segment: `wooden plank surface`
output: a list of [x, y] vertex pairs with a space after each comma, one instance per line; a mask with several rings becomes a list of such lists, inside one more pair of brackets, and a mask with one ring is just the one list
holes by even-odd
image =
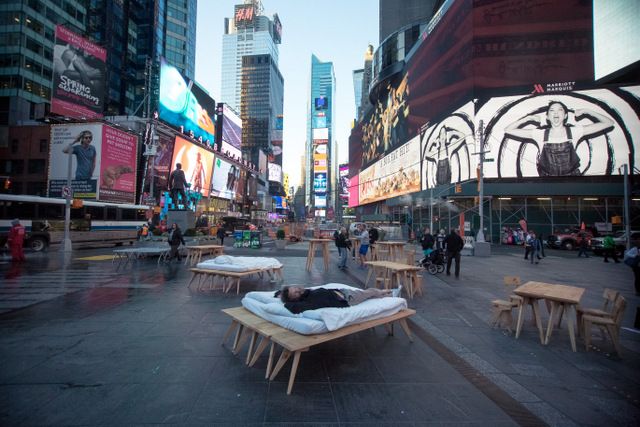
[[515, 294], [527, 297], [541, 299], [547, 299], [565, 303], [575, 304], [579, 303], [586, 289], [578, 287], [540, 282], [530, 281], [519, 287], [514, 290]]

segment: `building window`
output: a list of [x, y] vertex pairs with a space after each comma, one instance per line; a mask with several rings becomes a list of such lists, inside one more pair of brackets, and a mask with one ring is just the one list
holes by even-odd
[[40, 139], [39, 144], [39, 151], [40, 153], [44, 153], [47, 151], [48, 141], [47, 139]]

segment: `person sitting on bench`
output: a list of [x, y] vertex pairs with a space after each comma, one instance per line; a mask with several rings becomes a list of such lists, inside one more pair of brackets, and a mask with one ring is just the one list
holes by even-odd
[[401, 292], [402, 286], [391, 290], [383, 290], [375, 288], [362, 289], [327, 289], [323, 288], [307, 289], [299, 285], [285, 286], [281, 291], [277, 291], [274, 296], [279, 297], [287, 309], [293, 313], [297, 314], [307, 310], [330, 307], [344, 308], [356, 305], [373, 298], [394, 297], [399, 297]]

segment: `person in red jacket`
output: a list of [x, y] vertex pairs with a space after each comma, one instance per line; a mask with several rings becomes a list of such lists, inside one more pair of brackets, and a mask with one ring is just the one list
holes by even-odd
[[25, 229], [17, 218], [12, 221], [12, 226], [9, 232], [8, 239], [8, 244], [10, 248], [12, 256], [12, 261], [25, 261], [23, 246], [25, 235]]

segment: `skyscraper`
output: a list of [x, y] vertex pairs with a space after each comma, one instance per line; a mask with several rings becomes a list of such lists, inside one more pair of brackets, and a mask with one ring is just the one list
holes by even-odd
[[379, 42], [381, 43], [390, 35], [403, 27], [417, 22], [428, 21], [440, 7], [444, 2], [444, 0], [380, 0], [379, 5]]
[[359, 119], [362, 100], [363, 79], [364, 75], [364, 69], [353, 70], [354, 100], [355, 98], [355, 117], [357, 121]]
[[242, 4], [235, 5], [233, 18], [225, 18], [225, 31], [223, 38], [221, 96], [223, 101], [241, 113], [241, 82], [242, 58], [247, 55], [270, 55], [277, 67], [279, 56], [278, 44], [280, 44], [282, 27], [278, 15], [274, 14], [272, 20], [262, 14], [262, 5], [260, 0], [247, 0]]
[[307, 206], [315, 208], [316, 216], [325, 217], [329, 208], [335, 206], [336, 195], [333, 187], [335, 182], [333, 162], [336, 156], [336, 151], [333, 142], [333, 109], [335, 94], [335, 76], [332, 62], [322, 62], [313, 54], [311, 60], [311, 86], [308, 111], [306, 156], [307, 174], [305, 182], [305, 197]]
[[83, 34], [85, 30], [86, 14], [85, 1], [77, 0], [66, 1], [64, 9], [59, 1], [14, 0], [3, 3], [0, 18], [0, 30], [3, 52], [0, 62], [0, 125], [16, 124], [21, 121], [43, 117], [49, 110], [53, 73], [53, 51], [55, 40], [55, 27], [59, 24], [78, 34]]

